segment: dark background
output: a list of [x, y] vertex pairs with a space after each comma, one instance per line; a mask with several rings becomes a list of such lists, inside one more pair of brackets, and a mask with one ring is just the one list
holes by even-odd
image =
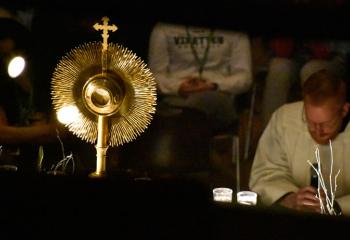
[[343, 40], [350, 38], [350, 28], [346, 27], [350, 19], [350, 3], [346, 0], [269, 0], [265, 1], [245, 0], [189, 1], [130, 1], [110, 0], [93, 2], [83, 1], [54, 0], [50, 1], [38, 0], [3, 0], [2, 5], [14, 11], [34, 9], [34, 17], [32, 25], [32, 33], [38, 49], [50, 54], [56, 60], [72, 48], [84, 42], [91, 41], [100, 41], [100, 36], [91, 26], [104, 16], [108, 16], [119, 28], [117, 32], [111, 34], [110, 41], [118, 42], [132, 50], [139, 56], [147, 61], [148, 38], [153, 25], [158, 21], [205, 26], [216, 28], [245, 31], [252, 36], [262, 36], [267, 37], [285, 35], [295, 38], [327, 38]]
[[[348, 219], [319, 218], [312, 215], [302, 216], [258, 209], [236, 208], [211, 204], [211, 193], [194, 183], [192, 178], [188, 181], [133, 182], [124, 182], [119, 179], [106, 179], [99, 181], [83, 178], [53, 178], [49, 176], [28, 179], [22, 176], [1, 176], [2, 197], [0, 203], [6, 211], [0, 217], [0, 225], [10, 237], [19, 232], [35, 236], [67, 235], [86, 236], [96, 235], [101, 236], [119, 236], [125, 234], [132, 236], [159, 236], [163, 239], [192, 237], [196, 239], [301, 239], [326, 235], [337, 236], [350, 224]], [[31, 31], [31, 38], [21, 39], [32, 44], [30, 50], [34, 80], [38, 95], [37, 102], [40, 110], [49, 112], [51, 108], [50, 89], [50, 78], [60, 58], [73, 48], [85, 42], [102, 40], [99, 34], [91, 26], [107, 15], [113, 23], [119, 27], [118, 31], [110, 35], [110, 41], [124, 45], [146, 61], [149, 35], [153, 25], [158, 21], [205, 26], [217, 28], [246, 31], [253, 37], [283, 35], [299, 38], [320, 38], [344, 40], [350, 40], [350, 6], [347, 0], [329, 1], [322, 0], [258, 1], [246, 0], [167, 1], [105, 1], [29, 0], [5, 0], [0, 3], [14, 11], [25, 10], [33, 8], [35, 13]], [[81, 158], [90, 157], [94, 168], [95, 150], [91, 144], [87, 149], [85, 144], [80, 151], [84, 154]], [[165, 198], [159, 200], [160, 192], [165, 194]]]
[[[275, 0], [263, 1], [243, 0], [189, 1], [130, 1], [108, 0], [91, 2], [87, 1], [61, 0], [3, 0], [0, 4], [15, 12], [32, 10], [34, 13], [28, 37], [23, 37], [19, 40], [26, 46], [29, 54], [36, 106], [38, 110], [52, 115], [50, 89], [51, 77], [60, 59], [72, 49], [84, 43], [92, 41], [101, 41], [100, 32], [96, 32], [92, 27], [96, 22], [100, 22], [102, 17], [107, 15], [110, 19], [110, 23], [118, 25], [118, 30], [110, 35], [109, 41], [120, 44], [129, 49], [146, 62], [148, 61], [148, 47], [150, 34], [154, 24], [159, 21], [241, 31], [247, 32], [251, 37], [252, 41], [259, 38], [267, 39], [277, 36], [287, 36], [297, 39], [306, 39], [310, 38], [344, 40], [350, 40], [350, 29], [347, 25], [350, 21], [350, 3], [346, 0]], [[242, 106], [249, 108], [250, 95], [242, 98]], [[94, 160], [95, 151], [92, 145], [89, 152], [81, 150]]]
[[46, 1], [42, 0], [3, 0], [2, 5], [15, 12], [32, 9], [34, 13], [31, 31], [33, 42], [30, 49], [33, 60], [33, 74], [39, 98], [37, 102], [39, 110], [47, 112], [50, 108], [50, 100], [49, 91], [51, 75], [60, 58], [73, 48], [85, 42], [101, 40], [100, 34], [93, 29], [92, 25], [100, 20], [104, 16], [109, 16], [110, 22], [119, 26], [117, 32], [110, 34], [109, 40], [123, 45], [147, 62], [148, 52], [148, 41], [152, 27], [158, 21], [205, 26], [216, 28], [245, 31], [252, 37], [261, 37], [268, 38], [281, 35], [290, 36], [296, 39], [319, 38], [346, 40], [350, 38], [350, 28], [346, 26], [350, 19], [350, 5], [348, 0], [274, 0], [263, 1], [241, 0], [193, 1], [129, 1], [111, 0], [91, 2], [87, 1], [59, 0]]

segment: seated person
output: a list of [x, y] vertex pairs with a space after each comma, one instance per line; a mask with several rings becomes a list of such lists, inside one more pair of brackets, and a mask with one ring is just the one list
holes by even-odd
[[[302, 90], [303, 101], [285, 104], [274, 112], [264, 132], [259, 141], [251, 171], [249, 186], [251, 190], [258, 193], [261, 203], [268, 206], [276, 204], [287, 208], [305, 211], [320, 212], [320, 200], [316, 197], [317, 189], [311, 185], [311, 167], [308, 161], [316, 163], [315, 151], [317, 145], [320, 150], [321, 165], [330, 160], [330, 152], [329, 139], [332, 143], [334, 158], [334, 175], [340, 168], [340, 173], [337, 179], [334, 208], [346, 215], [350, 215], [350, 180], [347, 176], [350, 165], [348, 158], [350, 154], [350, 129], [348, 121], [350, 104], [346, 98], [346, 84], [344, 79], [326, 70], [321, 70], [311, 75], [304, 83]], [[323, 177], [329, 179], [329, 175]]]
[[237, 115], [234, 103], [234, 97], [249, 90], [252, 82], [250, 43], [248, 36], [244, 33], [210, 29], [206, 28], [162, 23], [158, 23], [154, 27], [150, 37], [149, 54], [149, 67], [154, 75], [160, 91], [161, 103], [171, 107], [183, 107], [192, 108], [204, 112], [213, 124], [213, 130], [218, 131], [230, 128], [237, 118]]
[[38, 148], [34, 149], [30, 147], [38, 143], [37, 147], [41, 144], [56, 140], [57, 135], [56, 130], [56, 124], [48, 124], [43, 113], [35, 112], [32, 102], [33, 90], [29, 75], [27, 68], [18, 76], [10, 77], [7, 71], [8, 60], [12, 53], [20, 49], [23, 51], [20, 41], [28, 41], [27, 34], [21, 25], [17, 22], [13, 20], [0, 18], [0, 25], [3, 30], [0, 34], [0, 60], [1, 64], [0, 73], [0, 87], [1, 91], [0, 98], [0, 147], [1, 145], [0, 164], [4, 167], [13, 166], [12, 170], [17, 170], [17, 166], [24, 167], [20, 170], [28, 170], [24, 168], [30, 167], [33, 171], [38, 152]]

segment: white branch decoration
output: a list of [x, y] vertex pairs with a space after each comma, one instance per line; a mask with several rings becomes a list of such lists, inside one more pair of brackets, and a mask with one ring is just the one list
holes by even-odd
[[[332, 181], [333, 167], [333, 152], [331, 140], [329, 140], [330, 153], [331, 161], [331, 166], [329, 177], [329, 192], [323, 178], [323, 177], [321, 169], [321, 162], [319, 150], [318, 146], [316, 146], [315, 155], [317, 163], [317, 170], [315, 167], [309, 160], [307, 160], [308, 164], [313, 168], [317, 175], [318, 179], [318, 184], [317, 193], [316, 197], [319, 199], [321, 208], [321, 213], [323, 214], [334, 215], [338, 215], [334, 209], [335, 193], [337, 189], [337, 178], [340, 172], [340, 168], [337, 173], [334, 177], [334, 182]], [[323, 191], [325, 196], [324, 198], [322, 197], [321, 192], [322, 191]]]
[[[68, 169], [72, 175], [75, 171], [75, 162], [72, 151], [67, 157], [65, 153], [64, 145], [59, 135], [59, 132], [57, 128], [56, 130], [57, 138], [60, 144], [61, 149], [62, 153], [62, 159], [56, 163], [52, 164], [49, 170], [43, 169], [42, 163], [44, 159], [44, 153], [43, 146], [40, 146], [39, 150], [38, 159], [38, 170], [41, 171], [45, 170], [46, 173], [51, 173], [55, 174], [59, 173], [66, 174], [68, 173]], [[0, 147], [0, 156], [1, 154], [1, 145]], [[69, 164], [71, 164], [71, 167], [69, 168]]]
[[65, 152], [64, 145], [59, 135], [59, 132], [57, 128], [56, 129], [57, 139], [59, 140], [61, 147], [62, 154], [62, 158], [58, 163], [51, 166], [51, 170], [52, 170], [55, 172], [62, 171], [60, 172], [66, 173], [68, 164], [71, 162], [72, 164], [72, 174], [73, 174], [75, 170], [75, 166], [73, 154], [71, 153], [67, 156], [65, 156]]

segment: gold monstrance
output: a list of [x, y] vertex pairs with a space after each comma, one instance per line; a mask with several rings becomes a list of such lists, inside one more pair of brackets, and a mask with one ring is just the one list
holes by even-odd
[[63, 122], [68, 129], [83, 140], [95, 144], [97, 154], [96, 171], [90, 176], [98, 177], [106, 175], [106, 155], [108, 146], [118, 146], [133, 140], [143, 132], [152, 120], [152, 115], [155, 111], [156, 101], [156, 85], [152, 74], [143, 61], [129, 50], [117, 44], [108, 43], [108, 31], [116, 31], [117, 27], [113, 24], [108, 26], [109, 17], [102, 17], [103, 25], [97, 23], [93, 26], [97, 31], [102, 30], [103, 44], [94, 42], [84, 44], [72, 50], [60, 60], [53, 74], [51, 88], [52, 101], [59, 119], [62, 115], [72, 117]]

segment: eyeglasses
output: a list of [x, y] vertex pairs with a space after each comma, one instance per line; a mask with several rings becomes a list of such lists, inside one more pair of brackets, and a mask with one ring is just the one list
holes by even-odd
[[304, 123], [306, 123], [309, 130], [313, 131], [317, 129], [321, 129], [327, 131], [335, 129], [338, 125], [339, 121], [343, 118], [341, 118], [342, 108], [340, 108], [331, 120], [325, 122], [319, 123], [311, 122], [311, 121], [307, 119], [304, 107], [303, 106], [302, 113], [302, 119]]

